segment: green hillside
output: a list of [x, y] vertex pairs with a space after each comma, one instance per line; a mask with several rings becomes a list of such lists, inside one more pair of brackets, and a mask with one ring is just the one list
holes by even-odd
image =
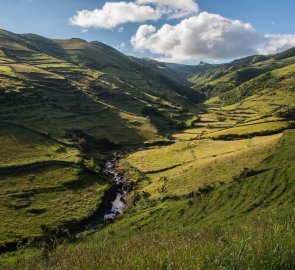
[[[199, 100], [199, 95], [189, 88], [174, 81], [143, 66], [104, 44], [96, 42], [88, 43], [79, 39], [63, 40], [52, 40], [34, 35], [17, 35], [2, 30], [0, 43], [1, 53], [1, 83], [2, 87], [1, 98], [10, 99], [14, 104], [19, 101], [22, 107], [24, 103], [22, 99], [26, 99], [26, 105], [32, 107], [30, 111], [34, 114], [38, 111], [39, 117], [43, 117], [42, 122], [46, 122], [46, 132], [53, 132], [50, 126], [50, 116], [45, 114], [52, 107], [61, 123], [63, 130], [55, 131], [59, 136], [66, 131], [72, 129], [80, 122], [87, 126], [86, 128], [95, 130], [96, 137], [107, 138], [118, 143], [117, 137], [113, 136], [117, 133], [124, 142], [130, 141], [139, 142], [158, 139], [158, 135], [145, 133], [147, 137], [143, 137], [137, 133], [142, 122], [148, 122], [143, 126], [144, 132], [151, 121], [148, 117], [140, 118], [146, 115], [142, 113], [146, 107], [150, 107], [157, 111], [157, 117], [153, 117], [152, 125], [159, 129], [156, 133], [168, 133], [182, 123], [177, 117], [183, 112], [183, 106], [187, 107], [186, 118], [191, 118], [194, 112], [198, 110], [196, 106]], [[19, 115], [37, 125], [38, 119], [28, 119], [27, 115]], [[121, 118], [120, 113], [129, 113], [129, 121]], [[5, 108], [1, 108], [3, 113], [0, 117], [8, 119]], [[113, 134], [106, 135], [111, 123]], [[47, 105], [46, 112], [42, 112], [44, 108], [40, 103]], [[95, 119], [100, 119], [100, 131]], [[19, 123], [24, 123], [25, 119], [20, 119]], [[88, 120], [79, 120], [87, 116]], [[62, 123], [66, 119], [67, 127]], [[12, 121], [16, 121], [14, 115]], [[140, 119], [140, 124], [136, 122]]]
[[[100, 42], [89, 42], [80, 39], [54, 40], [32, 34], [19, 35], [0, 29], [0, 269], [232, 269], [295, 269], [295, 233], [294, 229], [295, 189], [295, 112], [295, 48], [269, 56], [251, 56], [225, 64], [216, 65], [204, 63], [194, 66], [165, 63], [127, 56]], [[126, 191], [124, 213], [111, 220], [102, 220], [119, 189]], [[105, 174], [108, 162], [112, 163], [115, 174]], [[124, 182], [116, 185], [113, 180], [118, 176]]]
[[[150, 78], [143, 72], [151, 72], [147, 69], [141, 72], [139, 64], [113, 49], [101, 43], [88, 43], [77, 39], [57, 41], [31, 34], [25, 35], [18, 35], [2, 30], [0, 34], [0, 118], [1, 154], [0, 167], [1, 195], [1, 230], [0, 249], [14, 247], [25, 240], [43, 237], [44, 228], [56, 229], [78, 224], [91, 215], [101, 204], [102, 199], [111, 184], [101, 174], [101, 167], [109, 149], [155, 143], [167, 140], [166, 135], [184, 125], [184, 121], [193, 117], [198, 110], [197, 101], [189, 99], [188, 95], [197, 96], [194, 91], [160, 74]], [[189, 105], [182, 120], [183, 108], [185, 104]], [[188, 96], [179, 94], [175, 91], [184, 91]], [[12, 223], [18, 216], [20, 222]], [[122, 78], [116, 74], [122, 72]], [[143, 83], [145, 87], [139, 88]]]
[[[227, 152], [227, 142], [216, 142], [219, 146], [213, 148], [204, 142], [204, 150], [195, 160], [188, 157], [187, 165], [181, 165], [173, 169], [165, 168], [168, 161], [155, 160], [155, 155], [165, 151], [165, 156], [178, 161], [183, 144], [146, 150], [133, 154], [122, 161], [122, 166], [127, 167], [128, 173], [138, 176], [140, 181], [130, 201], [131, 209], [124, 216], [113, 223], [80, 236], [79, 242], [60, 246], [50, 259], [48, 264], [44, 265], [40, 260], [40, 250], [35, 249], [19, 251], [16, 255], [23, 259], [14, 263], [14, 267], [33, 269], [55, 269], [61, 267], [65, 269], [120, 269], [166, 269], [172, 265], [177, 269], [195, 269], [199, 267], [203, 269], [221, 268], [236, 269], [294, 269], [294, 222], [292, 218], [294, 209], [294, 131], [290, 130], [281, 135], [257, 138], [249, 146], [249, 140], [228, 142], [235, 149], [237, 145], [240, 150]], [[188, 164], [201, 174], [195, 179], [177, 178], [177, 174], [188, 174]], [[148, 171], [142, 166], [149, 164], [151, 160], [155, 161], [150, 169], [166, 169], [159, 173]], [[208, 182], [210, 174], [220, 176]], [[199, 151], [199, 145], [192, 145], [192, 150]], [[206, 172], [202, 167], [205, 162], [210, 171]], [[236, 168], [236, 172], [230, 171], [230, 166]], [[5, 262], [14, 262], [6, 257]], [[136, 159], [134, 155], [140, 155], [141, 159]], [[159, 176], [159, 174], [164, 174], [166, 178]]]
[[[268, 76], [272, 74], [272, 71], [292, 65], [295, 61], [295, 49], [293, 48], [284, 52], [273, 55], [265, 56], [257, 55], [234, 61], [228, 64], [217, 65], [216, 67], [209, 66], [207, 70], [197, 72], [189, 79], [195, 84], [194, 88], [205, 93], [209, 96], [217, 96], [226, 92], [245, 87], [243, 84], [252, 80], [258, 79], [264, 76]], [[266, 86], [260, 85], [261, 89]], [[263, 81], [270, 81], [268, 77], [267, 79]]]

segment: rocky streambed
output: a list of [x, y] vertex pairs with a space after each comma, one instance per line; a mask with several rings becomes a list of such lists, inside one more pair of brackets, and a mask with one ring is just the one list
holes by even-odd
[[126, 208], [126, 197], [128, 193], [132, 190], [133, 186], [128, 182], [128, 178], [121, 172], [117, 170], [117, 165], [120, 160], [127, 154], [125, 153], [119, 153], [114, 156], [108, 159], [105, 165], [103, 172], [112, 182], [114, 187], [112, 188], [114, 189], [116, 193], [113, 200], [111, 202], [111, 206], [109, 210], [108, 208], [104, 215], [104, 220], [111, 220], [113, 219], [118, 215], [124, 214], [123, 213]]

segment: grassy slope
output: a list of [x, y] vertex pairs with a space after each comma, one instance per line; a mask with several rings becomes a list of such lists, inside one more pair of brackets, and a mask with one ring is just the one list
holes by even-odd
[[[281, 91], [285, 94], [294, 91], [293, 81], [295, 70], [295, 64], [292, 63], [284, 67], [276, 69], [272, 71], [257, 77], [244, 83], [238, 87], [226, 92], [225, 94], [221, 95], [221, 99], [223, 100], [225, 104], [231, 104], [242, 101], [247, 97], [254, 95], [252, 94], [264, 95], [271, 94], [276, 95], [276, 93]], [[285, 103], [282, 104], [285, 105]]]
[[[194, 134], [193, 130], [185, 130], [183, 134], [175, 135], [179, 139], [183, 139], [188, 140], [200, 138], [228, 139], [239, 138], [247, 138], [259, 135], [264, 135], [277, 133], [289, 127], [294, 126], [294, 115], [292, 115], [292, 107], [295, 101], [294, 88], [294, 77], [295, 67], [293, 63], [294, 53], [294, 49], [288, 51], [271, 57], [266, 61], [255, 63], [250, 65], [272, 65], [272, 70], [256, 76], [242, 83], [237, 87], [226, 87], [227, 91], [217, 92], [218, 87], [214, 88], [217, 91], [215, 96], [205, 102], [207, 109], [207, 114], [201, 116], [198, 122], [195, 124], [196, 128], [203, 128], [204, 133], [198, 134]], [[226, 83], [230, 81], [227, 77]], [[290, 112], [285, 114], [281, 112]]]
[[293, 48], [278, 54], [266, 56], [252, 56], [242, 59], [234, 61], [228, 64], [218, 65], [214, 67], [211, 67], [206, 70], [197, 72], [196, 75], [191, 77], [191, 81], [196, 84], [194, 88], [200, 90], [205, 91], [207, 95], [215, 96], [227, 92], [236, 88], [243, 84], [264, 74], [267, 74], [272, 71], [290, 65], [294, 64], [295, 59], [294, 57], [295, 49]]
[[[190, 108], [196, 109], [187, 98], [176, 91], [183, 90], [196, 96], [193, 91], [159, 74], [149, 78], [152, 71], [102, 43], [87, 43], [77, 39], [57, 41], [34, 35], [18, 35], [0, 30], [0, 98], [1, 102], [0, 115], [0, 136], [1, 140], [0, 161], [0, 183], [1, 187], [0, 204], [2, 221], [0, 225], [0, 246], [30, 238], [42, 236], [42, 226], [55, 228], [78, 221], [90, 215], [100, 204], [108, 184], [100, 175], [100, 168], [103, 158], [101, 153], [109, 147], [113, 147], [112, 143], [123, 145], [136, 145], [165, 139], [160, 133], [170, 132], [181, 122], [172, 118], [180, 114], [182, 105], [189, 103]], [[158, 113], [151, 117], [142, 114], [142, 108], [152, 105]], [[125, 81], [129, 75], [133, 78], [130, 82]], [[126, 77], [125, 79], [117, 75], [118, 72]], [[193, 112], [188, 112], [188, 118], [192, 117]], [[110, 67], [116, 73], [107, 72]], [[14, 222], [19, 217], [20, 222]]]
[[41, 135], [17, 126], [6, 124], [0, 124], [1, 127], [0, 132], [0, 163], [2, 168], [9, 167], [14, 167], [22, 165], [31, 164], [36, 162], [51, 161], [65, 161], [74, 163], [78, 163], [80, 160], [79, 156], [78, 158], [79, 152], [77, 149], [65, 147], [64, 145], [59, 142]]
[[[196, 109], [189, 98], [198, 95], [188, 88], [180, 85], [170, 79], [159, 74], [154, 75], [152, 70], [101, 43], [88, 43], [77, 39], [53, 41], [36, 35], [17, 35], [1, 30], [1, 38], [0, 42], [2, 59], [0, 78], [2, 87], [0, 97], [9, 108], [1, 107], [0, 117], [19, 123], [28, 125], [41, 131], [48, 132], [60, 138], [68, 131], [77, 127], [91, 136], [98, 138], [107, 138], [117, 143], [142, 143], [149, 140], [162, 140], [158, 134], [159, 130], [163, 133], [169, 132], [181, 123], [176, 117], [183, 111], [181, 107], [187, 104], [194, 111], [186, 113], [188, 118], [192, 117]], [[141, 112], [146, 106], [152, 106], [158, 113], [150, 119]], [[108, 73], [103, 70], [115, 67], [121, 75]], [[135, 81], [123, 78], [124, 72], [128, 72], [126, 76], [136, 77]], [[14, 115], [19, 111], [25, 109], [25, 115]], [[141, 117], [138, 124], [133, 124]], [[46, 121], [46, 126], [42, 125]], [[180, 93], [176, 91], [185, 91]]]
[[95, 180], [92, 175], [84, 172], [77, 168], [66, 167], [55, 165], [49, 167], [27, 172], [4, 175], [0, 176], [1, 188], [1, 205], [0, 210], [2, 219], [0, 228], [1, 234], [0, 243], [2, 247], [7, 243], [12, 243], [26, 239], [32, 239], [43, 235], [42, 227], [46, 227], [52, 229], [58, 229], [87, 217], [99, 206], [102, 197], [107, 186], [103, 181]]
[[139, 152], [128, 157], [124, 166], [130, 168], [134, 167], [138, 171], [146, 174], [145, 184], [141, 183], [138, 192], [143, 192], [146, 197], [148, 193], [150, 199], [163, 199], [167, 197], [183, 196], [203, 190], [213, 186], [223, 184], [239, 176], [244, 169], [254, 167], [269, 155], [274, 144], [281, 135], [274, 135], [274, 136], [235, 141], [215, 141], [205, 140], [189, 142], [181, 142], [174, 145], [163, 148], [158, 148]]
[[[109, 143], [100, 139], [107, 139], [118, 144], [126, 145], [157, 141], [183, 123], [194, 126], [175, 136], [179, 141], [172, 146], [158, 147], [132, 154], [120, 166], [130, 174], [131, 180], [139, 181], [136, 190], [130, 197], [130, 211], [118, 221], [104, 228], [101, 233], [86, 239], [78, 245], [66, 246], [52, 258], [52, 268], [74, 269], [102, 267], [112, 269], [133, 267], [137, 269], [150, 268], [155, 269], [171, 267], [193, 269], [198, 265], [208, 269], [224, 266], [234, 268], [246, 266], [259, 269], [270, 267], [281, 269], [294, 267], [293, 235], [291, 216], [294, 203], [294, 161], [293, 150], [294, 133], [291, 129], [280, 139], [282, 131], [294, 125], [292, 119], [283, 118], [279, 111], [287, 109], [294, 103], [293, 79], [294, 71], [293, 50], [269, 57], [249, 57], [224, 66], [206, 66], [196, 70], [200, 72], [196, 82], [207, 86], [202, 90], [218, 95], [205, 103], [207, 113], [196, 117], [197, 110], [190, 100], [199, 100], [199, 95], [167, 77], [167, 71], [159, 72], [154, 64], [127, 57], [100, 43], [89, 43], [78, 39], [54, 41], [33, 35], [20, 36], [0, 31], [0, 95], [1, 151], [0, 177], [1, 193], [0, 211], [3, 218], [0, 228], [2, 244], [42, 234], [41, 225], [55, 228], [87, 216], [98, 206], [107, 185], [98, 175], [85, 170], [85, 166], [95, 172], [99, 172], [102, 159], [100, 152]], [[15, 257], [34, 258], [29, 264], [32, 269], [43, 267], [38, 256], [42, 250], [17, 252]], [[5, 263], [15, 262], [11, 255], [2, 257]], [[269, 213], [274, 222], [271, 226], [266, 218]], [[254, 235], [258, 236], [260, 245], [255, 247]], [[245, 228], [236, 224], [246, 221]], [[252, 220], [253, 216], [259, 216], [261, 220]], [[22, 262], [16, 268], [24, 268]], [[273, 148], [279, 138], [279, 144]], [[18, 218], [23, 221], [16, 224]]]
[[[185, 106], [193, 109], [192, 102], [199, 101], [199, 95], [187, 87], [174, 81], [171, 76], [164, 75], [138, 59], [128, 57], [103, 43], [95, 42], [88, 43], [79, 39], [72, 39], [70, 40], [55, 40], [56, 43], [63, 48], [72, 62], [80, 66], [88, 67], [93, 69], [98, 70], [104, 74], [103, 79], [111, 84], [114, 91], [100, 91], [103, 93], [98, 93], [93, 89], [92, 94], [97, 96], [105, 102], [115, 106], [122, 110], [129, 111], [133, 113], [140, 114], [143, 107], [147, 105], [152, 101], [145, 93], [148, 93], [159, 98], [151, 103], [157, 108], [168, 109], [165, 105], [167, 101], [180, 106]], [[174, 113], [180, 113], [174, 107]]]
[[106, 188], [107, 184], [97, 176], [87, 171], [82, 164], [83, 160], [79, 150], [41, 134], [18, 126], [7, 124], [1, 124], [0, 135], [1, 146], [0, 165], [0, 209], [1, 215], [0, 232], [0, 246], [3, 247], [7, 243], [12, 243], [23, 239], [37, 237], [43, 234], [41, 227], [44, 226], [56, 228], [68, 222], [72, 222], [80, 220], [90, 215], [98, 206]]
[[[177, 269], [213, 269], [225, 268], [230, 269], [294, 269], [295, 260], [294, 247], [294, 222], [291, 217], [293, 215], [295, 186], [294, 148], [293, 142], [295, 138], [295, 130], [287, 130], [274, 148], [269, 157], [234, 179], [221, 186], [206, 190], [186, 198], [182, 198], [148, 203], [149, 198], [145, 197], [140, 201], [135, 200], [131, 211], [121, 218], [101, 231], [89, 236], [85, 235], [79, 243], [61, 246], [50, 259], [46, 268], [40, 261], [37, 250], [19, 251], [18, 255], [23, 259], [16, 264], [19, 267], [29, 266], [29, 269], [52, 269], [60, 267], [64, 269], [95, 269], [99, 267], [103, 269], [168, 269], [173, 266]], [[8, 265], [13, 261], [8, 257], [5, 261]]]

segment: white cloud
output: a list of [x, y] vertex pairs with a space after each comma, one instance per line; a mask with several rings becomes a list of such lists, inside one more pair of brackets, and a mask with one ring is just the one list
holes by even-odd
[[156, 8], [160, 10], [160, 12], [170, 18], [177, 18], [186, 17], [195, 14], [199, 12], [199, 7], [197, 3], [193, 0], [137, 0], [136, 3], [141, 4], [152, 4], [156, 6]]
[[84, 10], [78, 11], [74, 16], [70, 18], [70, 23], [85, 28], [93, 27], [98, 28], [111, 29], [125, 23], [131, 22], [133, 23], [137, 22], [141, 23], [150, 20], [156, 21], [162, 18], [170, 19], [186, 17], [198, 13], [199, 9], [198, 4], [193, 0], [137, 0], [132, 2], [120, 1], [122, 2], [106, 2], [101, 9], [96, 9], [92, 11], [88, 10]]
[[[82, 33], [85, 33], [89, 27], [108, 29], [115, 29], [120, 33], [124, 31], [122, 24], [133, 22], [134, 23], [142, 23], [148, 21], [156, 21], [162, 19], [176, 19], [185, 18], [175, 25], [165, 24], [158, 29], [154, 26], [145, 24], [140, 26], [135, 34], [131, 37], [131, 42], [135, 50], [144, 52], [145, 51], [155, 54], [157, 59], [164, 61], [181, 62], [199, 60], [206, 60], [217, 61], [236, 58], [258, 53], [263, 54], [275, 53], [291, 47], [295, 46], [295, 35], [261, 35], [255, 30], [251, 24], [238, 20], [229, 19], [217, 14], [211, 14], [207, 12], [203, 12], [199, 14], [199, 7], [196, 0], [128, 0], [130, 1], [110, 2], [106, 2], [101, 9], [78, 11], [70, 20], [71, 24], [83, 27]], [[122, 49], [125, 47], [121, 44], [118, 48]]]
[[145, 6], [139, 5], [133, 2], [106, 2], [102, 9], [96, 9], [92, 11], [87, 10], [83, 10], [79, 11], [70, 19], [70, 23], [84, 28], [89, 28], [89, 27], [110, 29], [122, 24], [129, 22], [143, 22], [149, 20], [157, 20], [161, 18], [161, 14], [159, 10], [157, 10], [150, 6]]
[[178, 24], [173, 26], [168, 24], [163, 25], [158, 31], [154, 26], [148, 25], [141, 25], [136, 34], [132, 37], [131, 42], [134, 48], [139, 51], [148, 51], [155, 54], [159, 54], [163, 58], [170, 59], [174, 61], [208, 60], [227, 59], [244, 56], [255, 53], [259, 45], [262, 41], [261, 37], [250, 24], [237, 20], [231, 20], [216, 14], [212, 14], [203, 12], [198, 15], [183, 20]]
[[271, 54], [279, 52], [295, 46], [295, 35], [285, 35], [278, 34], [274, 35], [265, 35], [264, 37], [264, 41], [265, 41], [262, 47], [258, 49], [258, 52], [261, 54]]

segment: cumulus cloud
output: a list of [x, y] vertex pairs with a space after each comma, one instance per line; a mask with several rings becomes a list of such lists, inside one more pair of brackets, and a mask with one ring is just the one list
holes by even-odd
[[164, 24], [158, 31], [154, 26], [148, 25], [141, 25], [136, 34], [132, 37], [131, 42], [134, 48], [139, 51], [148, 51], [152, 53], [161, 55], [162, 59], [165, 58], [177, 61], [215, 59], [228, 59], [238, 57], [255, 53], [259, 45], [262, 41], [261, 37], [249, 23], [245, 23], [239, 20], [231, 20], [220, 15], [203, 12], [198, 15], [183, 20], [177, 25]]
[[263, 54], [272, 54], [277, 52], [282, 51], [295, 46], [295, 35], [285, 35], [277, 34], [275, 35], [265, 35], [264, 37], [264, 41], [265, 41], [262, 47], [258, 49], [258, 53]]
[[141, 25], [131, 39], [131, 43], [136, 51], [149, 52], [155, 54], [155, 58], [165, 61], [181, 62], [199, 60], [208, 60], [217, 61], [236, 58], [254, 54], [271, 54], [295, 46], [295, 35], [267, 35], [263, 36], [256, 31], [251, 24], [238, 20], [229, 19], [217, 14], [213, 14], [206, 12], [199, 13], [199, 7], [196, 0], [128, 0], [130, 1], [106, 2], [101, 9], [79, 11], [69, 20], [73, 24], [84, 28], [83, 33], [89, 27], [108, 29], [116, 28], [119, 33], [124, 31], [122, 24], [129, 23], [143, 23], [147, 21], [156, 21], [162, 19], [181, 19], [175, 26], [167, 23], [157, 29], [155, 26], [146, 24]]
[[89, 28], [89, 27], [109, 29], [116, 27], [122, 24], [132, 22], [132, 23], [139, 22], [139, 23], [150, 20], [156, 21], [162, 18], [171, 19], [186, 17], [197, 13], [199, 10], [198, 4], [193, 0], [138, 0], [131, 2], [122, 1], [120, 2], [106, 2], [101, 9], [89, 10], [82, 10], [77, 12], [74, 16], [70, 18], [70, 23], [85, 28]]
[[136, 3], [141, 4], [151, 4], [155, 5], [158, 10], [163, 14], [170, 18], [180, 18], [189, 16], [195, 14], [199, 12], [199, 7], [197, 3], [193, 0], [141, 0], [137, 0]]
[[159, 11], [150, 6], [143, 5], [139, 5], [133, 2], [106, 2], [102, 9], [96, 9], [92, 11], [87, 10], [83, 10], [79, 11], [70, 19], [70, 23], [84, 28], [89, 28], [89, 27], [110, 29], [122, 24], [129, 22], [143, 22], [149, 20], [156, 20], [160, 19], [162, 15]]

